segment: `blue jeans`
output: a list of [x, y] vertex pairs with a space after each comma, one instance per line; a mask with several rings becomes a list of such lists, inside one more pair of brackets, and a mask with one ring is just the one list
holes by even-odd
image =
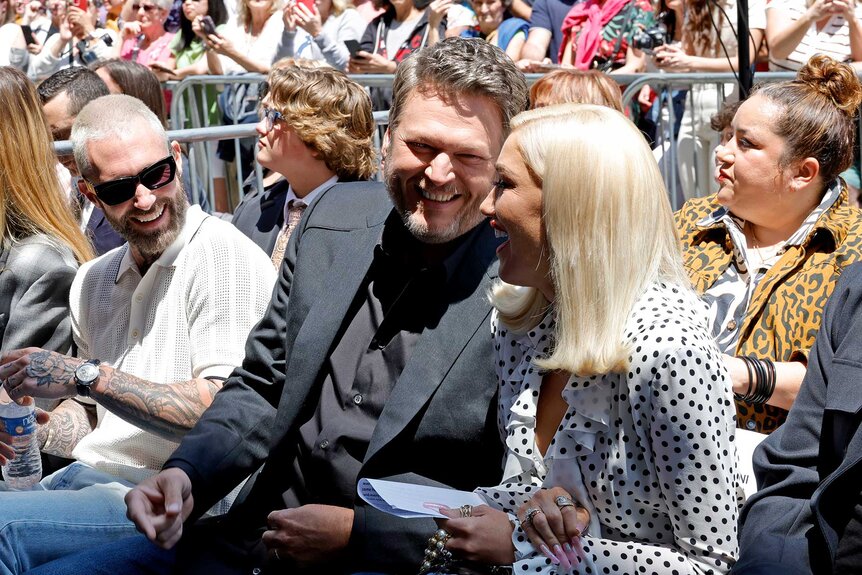
[[125, 517], [126, 509], [124, 498], [132, 484], [77, 462], [47, 477], [30, 491], [7, 491], [0, 481], [0, 575], [17, 575], [44, 563], [81, 550], [135, 534], [134, 525]]

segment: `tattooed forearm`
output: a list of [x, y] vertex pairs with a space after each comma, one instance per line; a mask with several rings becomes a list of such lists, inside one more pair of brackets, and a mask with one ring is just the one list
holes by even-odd
[[67, 458], [71, 457], [72, 451], [79, 441], [94, 429], [96, 422], [95, 406], [86, 406], [73, 399], [69, 399], [62, 403], [50, 413], [50, 418], [47, 424], [38, 427], [38, 438], [43, 452]]
[[221, 388], [221, 384], [202, 378], [166, 385], [155, 384], [119, 371], [112, 371], [103, 390], [94, 394], [94, 398], [106, 408], [127, 421], [155, 434], [173, 441], [179, 441], [196, 423], [204, 411], [211, 403], [216, 393]]

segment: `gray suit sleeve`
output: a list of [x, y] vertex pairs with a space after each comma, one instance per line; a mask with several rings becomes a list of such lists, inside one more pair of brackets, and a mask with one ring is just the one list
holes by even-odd
[[9, 304], [8, 310], [0, 310], [7, 314], [2, 341], [2, 350], [10, 350], [28, 347], [38, 347], [67, 354], [71, 345], [71, 327], [69, 311], [69, 291], [76, 272], [75, 266], [54, 247], [43, 243], [34, 242], [16, 245], [12, 250], [5, 269], [0, 276], [0, 290]]
[[276, 427], [276, 412], [285, 380], [285, 348], [287, 324], [287, 314], [298, 242], [305, 227], [301, 224], [290, 240], [269, 307], [261, 320], [252, 330], [245, 347], [245, 358], [241, 366], [234, 371], [196, 425], [184, 438], [180, 445], [164, 465], [165, 469], [173, 467], [182, 469], [192, 480], [196, 512], [193, 518], [208, 509], [258, 468], [262, 464], [274, 442], [273, 431]]

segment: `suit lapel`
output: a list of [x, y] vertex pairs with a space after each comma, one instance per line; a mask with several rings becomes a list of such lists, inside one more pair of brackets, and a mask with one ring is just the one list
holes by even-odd
[[[419, 340], [383, 409], [372, 436], [365, 458], [365, 464], [384, 446], [395, 438], [421, 410], [435, 392], [477, 330], [489, 330], [490, 307], [487, 300], [487, 291], [491, 281], [496, 277], [496, 261], [489, 270], [489, 263], [495, 258], [493, 237], [489, 226], [486, 234], [484, 229], [468, 253], [465, 254], [458, 273], [458, 283], [448, 282], [445, 296], [449, 306], [438, 325], [431, 329], [426, 329]], [[463, 292], [465, 284], [472, 284], [469, 296], [457, 301], [456, 293]]]
[[[292, 412], [288, 419], [292, 420], [304, 400], [305, 394], [311, 387], [330, 351], [333, 341], [346, 317], [350, 306], [373, 261], [374, 248], [380, 237], [380, 224], [351, 231], [344, 235], [343, 247], [333, 261], [322, 287], [307, 315], [293, 343], [286, 370], [287, 379], [299, 385], [284, 385], [280, 407], [285, 407]], [[290, 397], [296, 393], [301, 393], [303, 397]]]

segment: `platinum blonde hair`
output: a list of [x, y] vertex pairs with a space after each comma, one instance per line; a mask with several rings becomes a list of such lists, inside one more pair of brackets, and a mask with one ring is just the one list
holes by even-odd
[[497, 283], [490, 296], [503, 324], [516, 332], [524, 332], [536, 326], [549, 304], [556, 309], [555, 343], [550, 356], [534, 362], [543, 369], [562, 370], [583, 376], [627, 370], [630, 351], [623, 337], [626, 322], [637, 299], [652, 282], [660, 281], [691, 289], [682, 265], [679, 243], [663, 180], [649, 147], [634, 125], [616, 110], [591, 104], [562, 104], [521, 113], [512, 120], [512, 135], [528, 168], [541, 186], [543, 219], [549, 250], [555, 301], [551, 305], [536, 288]]
[[123, 94], [114, 94], [97, 98], [85, 106], [78, 114], [72, 128], [70, 140], [73, 146], [73, 154], [80, 173], [84, 178], [91, 178], [93, 170], [87, 149], [88, 142], [105, 140], [127, 132], [130, 127], [139, 125], [142, 121], [147, 123], [154, 132], [164, 138], [166, 152], [171, 152], [170, 144], [165, 128], [157, 116], [139, 99]]

